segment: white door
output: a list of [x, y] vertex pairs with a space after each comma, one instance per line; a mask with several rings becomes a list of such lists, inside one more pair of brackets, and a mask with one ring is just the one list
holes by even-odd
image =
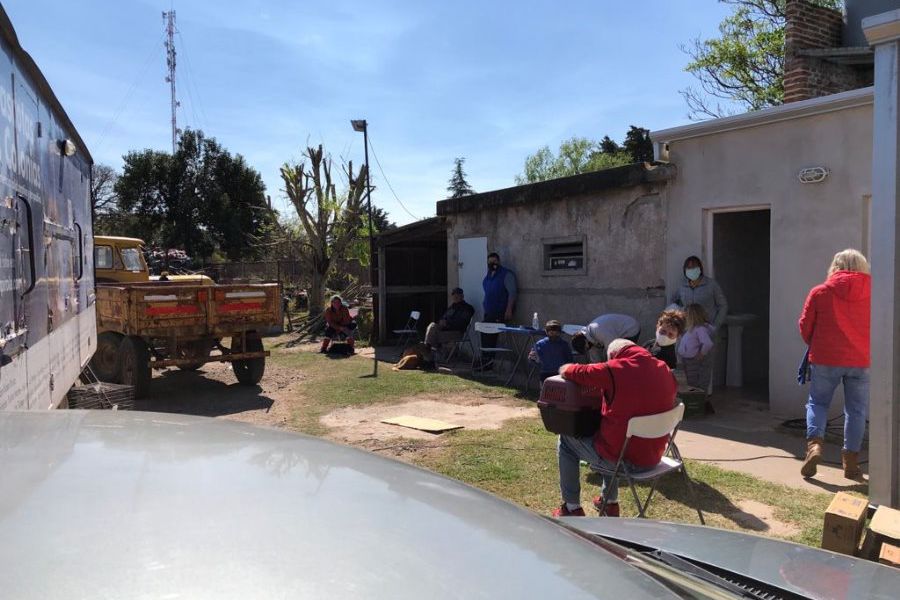
[[466, 301], [475, 308], [475, 321], [480, 321], [483, 317], [483, 291], [482, 282], [487, 272], [487, 237], [476, 237], [472, 238], [462, 238], [458, 240], [458, 286], [463, 289]]

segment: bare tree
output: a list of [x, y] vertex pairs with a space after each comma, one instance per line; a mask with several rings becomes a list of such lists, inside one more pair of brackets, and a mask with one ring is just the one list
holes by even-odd
[[309, 305], [311, 315], [322, 310], [325, 282], [336, 258], [344, 257], [358, 236], [363, 226], [363, 202], [365, 195], [366, 167], [360, 168], [359, 173], [354, 174], [352, 161], [343, 169], [347, 180], [347, 189], [339, 194], [333, 179], [333, 161], [320, 144], [317, 148], [308, 147], [302, 162], [293, 164], [285, 163], [281, 168], [281, 177], [285, 186], [284, 191], [296, 210], [304, 234], [301, 241], [304, 250], [303, 254], [310, 265], [311, 286], [309, 292]]
[[118, 178], [118, 175], [112, 167], [102, 164], [96, 164], [92, 166], [91, 190], [92, 212], [92, 217], [96, 220], [97, 216], [107, 214], [113, 212], [117, 209], [117, 196], [115, 192], [115, 185]]

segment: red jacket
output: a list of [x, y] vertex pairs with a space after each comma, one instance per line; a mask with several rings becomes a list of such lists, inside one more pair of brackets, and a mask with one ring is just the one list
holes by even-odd
[[822, 284], [812, 288], [806, 300], [799, 321], [799, 330], [804, 341], [810, 348], [810, 363], [832, 366], [866, 368], [870, 367], [870, 313], [871, 279], [869, 274], [847, 271], [837, 271]]
[[[628, 422], [631, 417], [650, 415], [670, 410], [675, 404], [676, 382], [672, 373], [665, 363], [655, 358], [645, 349], [635, 345], [623, 349], [615, 359], [602, 363], [584, 365], [572, 363], [563, 373], [564, 378], [580, 385], [599, 387], [605, 391], [601, 409], [602, 415], [599, 429], [594, 438], [594, 446], [600, 456], [613, 463], [617, 461], [625, 440]], [[625, 458], [630, 463], [637, 466], [650, 467], [658, 464], [665, 450], [668, 441], [666, 437], [651, 439], [633, 438], [629, 443]]]
[[333, 327], [338, 326], [348, 326], [353, 320], [348, 308], [343, 305], [336, 311], [330, 306], [324, 310], [324, 317], [326, 324]]

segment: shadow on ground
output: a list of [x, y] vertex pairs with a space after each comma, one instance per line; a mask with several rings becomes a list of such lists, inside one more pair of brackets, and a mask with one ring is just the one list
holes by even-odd
[[258, 386], [245, 386], [236, 382], [228, 383], [204, 376], [203, 369], [195, 372], [175, 370], [167, 370], [153, 378], [151, 392], [147, 398], [136, 400], [134, 410], [175, 413], [216, 417], [256, 410], [269, 410], [275, 401], [262, 393], [262, 388]]
[[[693, 480], [693, 486], [696, 498], [692, 497], [683, 478], [677, 474], [670, 474], [659, 481], [655, 494], [696, 510], [698, 503], [705, 516], [709, 514], [717, 514], [731, 521], [742, 528], [758, 532], [765, 532], [769, 530], [769, 526], [766, 522], [754, 515], [743, 510], [716, 489], [701, 481]], [[621, 479], [619, 490], [619, 501], [629, 503], [633, 505], [634, 501], [626, 481]], [[601, 475], [591, 472], [586, 479], [589, 484], [600, 486], [602, 481]], [[636, 488], [643, 503], [650, 490], [650, 486], [640, 485]], [[646, 512], [648, 518], [660, 518], [653, 515], [653, 500]]]

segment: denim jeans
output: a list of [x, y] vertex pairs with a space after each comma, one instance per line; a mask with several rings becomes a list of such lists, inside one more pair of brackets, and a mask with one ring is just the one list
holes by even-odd
[[809, 396], [806, 407], [807, 429], [807, 438], [825, 438], [828, 410], [837, 386], [843, 383], [845, 400], [844, 407], [845, 422], [844, 427], [844, 450], [858, 452], [861, 447], [865, 429], [868, 409], [870, 377], [868, 368], [842, 367], [810, 364], [811, 377]]
[[[615, 469], [615, 462], [608, 461], [599, 455], [594, 446], [592, 437], [579, 437], [560, 435], [558, 442], [558, 461], [560, 477], [560, 490], [563, 501], [570, 504], [580, 504], [581, 483], [580, 460], [584, 460], [593, 470], [604, 469], [611, 471]], [[601, 474], [603, 482], [601, 489], [601, 495], [609, 502], [618, 502], [618, 482], [610, 475]], [[639, 472], [647, 469], [634, 466], [626, 462], [630, 472]]]

